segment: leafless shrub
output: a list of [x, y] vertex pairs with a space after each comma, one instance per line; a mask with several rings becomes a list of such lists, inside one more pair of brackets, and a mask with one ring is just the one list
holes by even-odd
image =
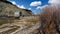
[[52, 6], [46, 6], [46, 7], [42, 9], [42, 11], [40, 15], [41, 27], [42, 32], [39, 33], [48, 34], [60, 34], [60, 25], [59, 27], [60, 23], [60, 5], [55, 5], [57, 6], [50, 5]]

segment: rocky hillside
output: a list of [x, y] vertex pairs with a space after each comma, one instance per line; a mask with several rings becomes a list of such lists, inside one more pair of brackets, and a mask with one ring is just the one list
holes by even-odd
[[32, 11], [31, 10], [18, 8], [17, 6], [12, 4], [11, 2], [4, 0], [0, 0], [0, 15], [8, 15], [13, 16], [14, 14], [14, 12], [18, 11], [22, 13], [22, 15], [32, 15]]

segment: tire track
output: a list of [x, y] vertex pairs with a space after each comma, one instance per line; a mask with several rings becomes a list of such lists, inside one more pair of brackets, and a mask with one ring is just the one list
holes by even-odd
[[40, 23], [36, 23], [36, 24], [28, 26], [27, 27], [20, 30], [18, 29], [20, 31], [18, 31], [14, 33], [11, 34], [28, 34], [39, 28], [41, 25]]

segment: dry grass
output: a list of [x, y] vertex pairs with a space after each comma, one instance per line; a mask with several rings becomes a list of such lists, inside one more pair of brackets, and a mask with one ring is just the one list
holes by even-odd
[[23, 22], [23, 24], [28, 25], [37, 23], [39, 20], [39, 19], [36, 15], [35, 17], [33, 16], [34, 17], [30, 16], [32, 17], [27, 17], [22, 20]]
[[31, 17], [29, 18], [28, 18], [24, 21], [28, 22], [32, 22], [35, 23], [39, 21], [38, 17]]
[[8, 23], [13, 23], [14, 21], [14, 19], [7, 19], [9, 20], [5, 19], [7, 20], [0, 20], [0, 25], [2, 25]]
[[28, 22], [37, 22], [39, 20], [35, 18], [31, 18], [26, 20]]

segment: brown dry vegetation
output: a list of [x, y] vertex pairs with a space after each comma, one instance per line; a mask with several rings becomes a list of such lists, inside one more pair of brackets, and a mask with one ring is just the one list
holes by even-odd
[[41, 22], [40, 21], [41, 25], [40, 30], [39, 28], [40, 32], [39, 30], [40, 33], [41, 34], [60, 34], [60, 5], [55, 5], [57, 6], [47, 6], [41, 10], [43, 10], [43, 12], [41, 12], [40, 16], [40, 20]]
[[26, 21], [27, 22], [31, 22], [35, 23], [39, 21], [39, 18], [35, 16], [35, 17], [26, 18], [25, 22]]
[[22, 20], [23, 24], [27, 25], [36, 24], [38, 21], [39, 23], [39, 17], [35, 16], [32, 16], [28, 17], [24, 17]]

